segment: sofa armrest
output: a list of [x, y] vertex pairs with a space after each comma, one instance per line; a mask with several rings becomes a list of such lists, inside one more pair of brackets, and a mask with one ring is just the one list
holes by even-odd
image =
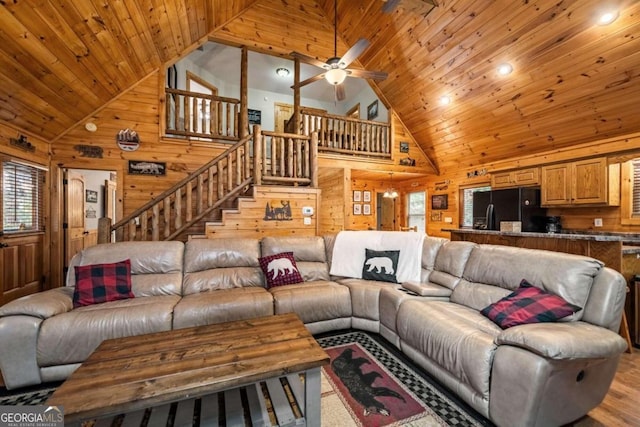
[[420, 296], [436, 297], [449, 298], [452, 292], [451, 289], [445, 287], [440, 285], [428, 282], [427, 283], [407, 282], [402, 283], [402, 287], [410, 291], [415, 293]]
[[626, 342], [617, 334], [607, 329], [581, 321], [569, 322], [543, 323], [520, 325], [502, 331], [496, 338], [496, 344], [501, 345], [509, 345], [526, 349], [544, 357], [558, 360], [565, 359], [600, 358], [607, 358], [616, 356], [624, 351], [627, 346]]
[[25, 315], [44, 319], [73, 310], [73, 297], [74, 287], [61, 287], [41, 292], [23, 297], [10, 302], [0, 307], [0, 317], [6, 316]]

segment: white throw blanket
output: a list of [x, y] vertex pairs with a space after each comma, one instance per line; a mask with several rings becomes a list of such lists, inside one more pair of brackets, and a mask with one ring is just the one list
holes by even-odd
[[396, 275], [397, 281], [401, 283], [411, 281], [420, 282], [421, 271], [422, 248], [425, 234], [412, 232], [372, 231], [340, 231], [336, 237], [333, 251], [330, 274], [340, 276], [355, 278], [362, 278], [362, 272], [365, 259], [365, 249], [370, 249], [378, 251], [391, 250], [400, 250]]

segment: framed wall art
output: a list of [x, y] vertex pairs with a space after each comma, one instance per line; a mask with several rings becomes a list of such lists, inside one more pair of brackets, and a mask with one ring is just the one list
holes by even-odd
[[376, 100], [367, 106], [367, 120], [372, 120], [378, 116], [378, 100]]
[[371, 202], [371, 191], [366, 190], [364, 191], [363, 192], [363, 202], [367, 203]]
[[363, 215], [371, 215], [371, 205], [369, 204], [364, 204], [363, 207]]
[[98, 192], [93, 190], [85, 190], [85, 201], [88, 203], [97, 203], [98, 201]]
[[353, 205], [353, 214], [356, 215], [361, 215], [362, 213], [362, 205], [358, 203]]
[[448, 209], [448, 196], [447, 194], [443, 194], [441, 195], [432, 195], [431, 199], [432, 207], [433, 210], [444, 210]]
[[354, 190], [353, 193], [353, 201], [356, 202], [361, 202], [362, 200], [362, 191], [360, 190]]

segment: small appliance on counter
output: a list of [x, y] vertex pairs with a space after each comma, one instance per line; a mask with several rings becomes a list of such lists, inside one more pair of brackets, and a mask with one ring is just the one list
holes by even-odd
[[561, 217], [559, 216], [548, 216], [546, 217], [545, 218], [545, 229], [547, 233], [560, 233], [562, 230], [561, 221]]

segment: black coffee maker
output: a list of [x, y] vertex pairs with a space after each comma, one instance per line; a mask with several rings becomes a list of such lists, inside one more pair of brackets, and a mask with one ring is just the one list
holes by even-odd
[[546, 217], [545, 218], [545, 229], [547, 233], [560, 233], [562, 229], [561, 221], [561, 217], [559, 216], [548, 216]]

